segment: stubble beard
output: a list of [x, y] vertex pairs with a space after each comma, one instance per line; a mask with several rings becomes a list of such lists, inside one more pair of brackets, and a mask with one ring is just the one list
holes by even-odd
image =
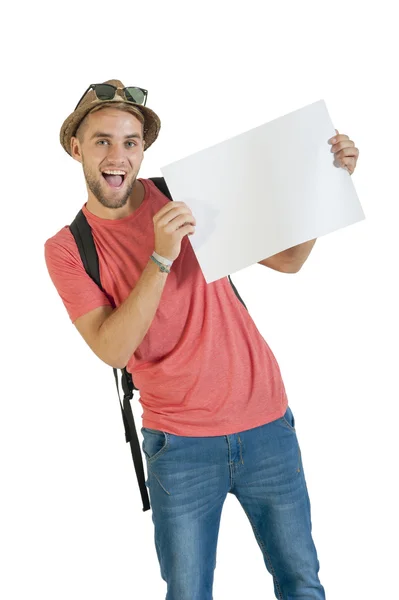
[[134, 185], [136, 180], [137, 174], [133, 177], [132, 182], [124, 181], [125, 190], [123, 195], [119, 196], [120, 191], [113, 191], [111, 187], [108, 194], [104, 192], [104, 186], [108, 185], [103, 176], [99, 174], [99, 177], [103, 178], [105, 182], [103, 182], [86, 168], [86, 167], [82, 159], [82, 165], [85, 178], [88, 186], [91, 192], [102, 205], [107, 208], [116, 209], [124, 207], [127, 203], [133, 191]]

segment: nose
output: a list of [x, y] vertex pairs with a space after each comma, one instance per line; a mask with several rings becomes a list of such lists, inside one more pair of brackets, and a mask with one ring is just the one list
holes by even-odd
[[117, 143], [112, 143], [109, 147], [107, 155], [107, 158], [110, 163], [114, 163], [122, 166], [125, 162], [125, 153], [126, 149], [122, 142], [121, 144]]

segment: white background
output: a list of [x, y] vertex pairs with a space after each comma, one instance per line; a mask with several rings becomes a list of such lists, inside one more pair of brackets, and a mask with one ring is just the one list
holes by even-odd
[[[65, 7], [42, 3], [19, 3], [3, 14], [2, 51], [2, 224], [1, 247], [2, 299], [1, 456], [1, 596], [8, 600], [31, 598], [66, 600], [141, 598], [162, 600], [166, 593], [156, 556], [150, 511], [143, 513], [129, 448], [126, 444], [112, 370], [93, 354], [71, 323], [47, 272], [44, 260], [44, 241], [72, 220], [87, 198], [81, 166], [67, 155], [58, 142], [59, 129], [87, 86], [111, 78], [149, 89], [148, 105], [160, 115], [163, 125], [159, 139], [146, 153], [140, 177], [161, 176], [159, 167], [324, 97], [336, 128], [350, 137], [361, 152], [353, 179], [367, 220], [319, 239], [299, 274], [282, 274], [256, 264], [232, 277], [254, 320], [278, 359], [295, 419], [312, 508], [313, 533], [320, 561], [320, 578], [330, 600], [394, 598], [397, 593], [398, 481], [398, 299], [397, 70], [398, 38], [393, 3], [328, 2], [147, 2], [70, 2]], [[235, 497], [228, 495], [222, 516], [214, 588], [214, 600], [274, 599], [273, 584], [246, 517]], [[142, 410], [135, 396], [134, 413], [138, 424]]]

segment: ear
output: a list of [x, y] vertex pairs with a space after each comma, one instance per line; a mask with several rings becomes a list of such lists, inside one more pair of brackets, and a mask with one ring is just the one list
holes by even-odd
[[71, 154], [74, 159], [81, 163], [82, 161], [82, 156], [80, 143], [77, 137], [72, 137], [70, 142], [71, 146]]

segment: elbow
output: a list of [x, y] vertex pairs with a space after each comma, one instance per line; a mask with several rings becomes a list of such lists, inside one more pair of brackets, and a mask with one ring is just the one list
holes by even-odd
[[297, 273], [301, 270], [306, 261], [299, 262], [297, 261], [293, 261], [285, 264], [285, 272], [288, 273], [293, 273], [291, 274]]
[[302, 267], [302, 265], [298, 266], [299, 265], [288, 265], [290, 266], [286, 266], [282, 272], [291, 274], [298, 273]]
[[129, 356], [130, 357], [126, 357], [126, 356], [122, 358], [120, 357], [115, 361], [112, 362], [115, 364], [111, 365], [115, 368], [123, 370], [127, 365], [132, 355], [134, 354], [135, 350], [133, 350]]
[[113, 363], [107, 363], [114, 368], [122, 370], [125, 366], [126, 367], [128, 361], [118, 360], [117, 361], [113, 361]]
[[126, 363], [122, 365], [122, 362], [108, 361], [106, 361], [106, 365], [107, 364], [113, 368], [117, 369], [121, 369], [122, 370], [126, 365]]
[[96, 351], [95, 351], [93, 347], [92, 349], [98, 358], [107, 365], [112, 367], [113, 368], [118, 369], [122, 369], [125, 365], [126, 367], [126, 363], [122, 366], [121, 367], [122, 363], [120, 360], [115, 360], [115, 359], [105, 355]]

